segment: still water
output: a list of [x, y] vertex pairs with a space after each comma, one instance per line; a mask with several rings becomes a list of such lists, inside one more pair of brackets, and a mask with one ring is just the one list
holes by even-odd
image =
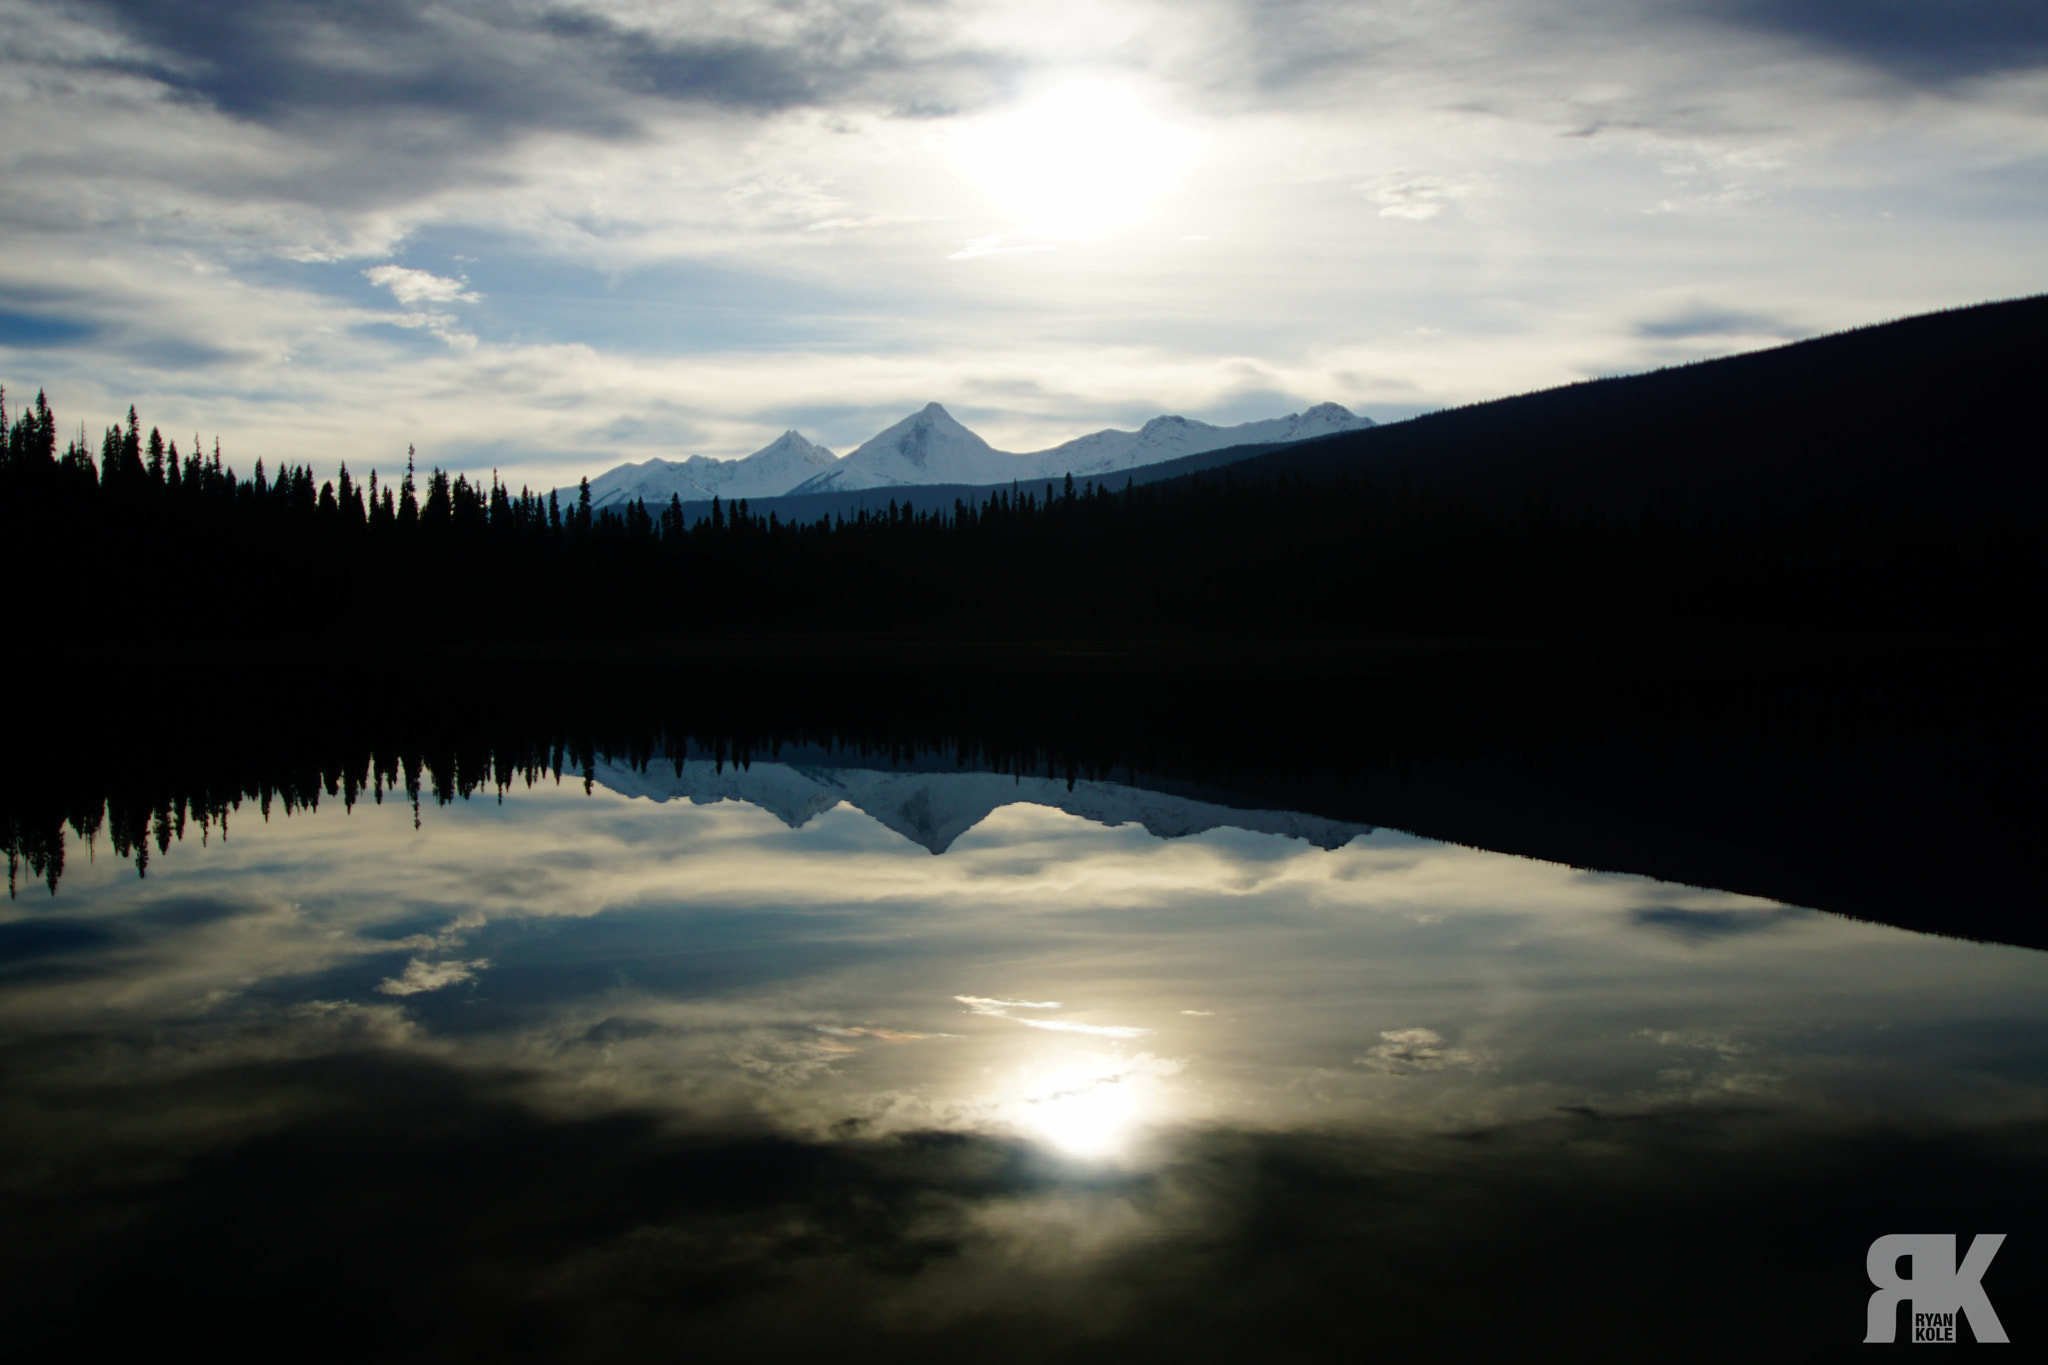
[[1985, 1287], [2016, 1342], [2031, 1326], [2048, 1102], [2048, 953], [1912, 933], [1724, 892], [1588, 871], [1290, 812], [1244, 810], [1103, 782], [696, 761], [637, 769], [624, 761], [417, 811], [402, 795], [190, 827], [138, 872], [103, 845], [71, 847], [56, 895], [27, 880], [0, 923], [0, 1036], [14, 1310], [76, 1350], [196, 1333], [233, 1349], [354, 1358], [637, 1358], [699, 1348], [763, 1355], [883, 1348], [910, 1358], [1325, 1358], [1385, 1344], [1437, 1351], [1553, 1339], [1581, 1351], [1685, 1354], [1770, 1334], [1827, 1346], [1862, 1341], [1868, 1242], [1889, 1231], [2009, 1234]]

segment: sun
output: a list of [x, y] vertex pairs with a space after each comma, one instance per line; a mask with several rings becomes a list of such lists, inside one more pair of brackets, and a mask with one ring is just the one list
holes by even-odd
[[1173, 188], [1195, 153], [1195, 135], [1160, 116], [1126, 86], [1098, 81], [1075, 81], [1053, 88], [1012, 111], [979, 122], [963, 131], [955, 151], [964, 172], [1015, 225], [1015, 231], [1072, 239], [1089, 237], [1143, 220], [1163, 194]]

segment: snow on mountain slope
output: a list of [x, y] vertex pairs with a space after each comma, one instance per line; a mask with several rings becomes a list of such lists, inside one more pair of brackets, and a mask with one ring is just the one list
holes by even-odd
[[[676, 495], [687, 501], [746, 498], [930, 484], [990, 485], [1022, 480], [1098, 477], [1140, 466], [1237, 445], [1290, 442], [1376, 425], [1332, 402], [1296, 414], [1224, 427], [1176, 416], [1154, 418], [1137, 431], [1102, 430], [1045, 450], [1020, 455], [996, 450], [934, 402], [876, 435], [841, 460], [792, 431], [741, 461], [722, 461], [696, 455], [682, 461], [653, 460], [620, 466], [590, 481], [594, 508], [621, 507], [640, 499], [656, 510]], [[557, 490], [572, 505], [576, 490]]]
[[998, 808], [1019, 802], [1050, 807], [1108, 826], [1136, 823], [1158, 838], [1177, 838], [1224, 826], [1300, 839], [1331, 850], [1374, 828], [1290, 812], [1244, 810], [1111, 783], [1020, 778], [991, 773], [904, 773], [757, 762], [745, 769], [703, 761], [686, 761], [678, 775], [672, 766], [656, 764], [643, 772], [622, 763], [603, 762], [594, 766], [595, 781], [620, 794], [654, 800], [686, 799], [697, 805], [735, 799], [765, 809], [795, 829], [844, 800], [893, 831], [939, 855]]
[[945, 483], [989, 484], [1011, 479], [1015, 457], [996, 450], [953, 417], [935, 401], [862, 444], [834, 466], [786, 491], [798, 493], [845, 491], [901, 485]]
[[1103, 474], [1237, 445], [1297, 441], [1376, 425], [1371, 419], [1355, 415], [1337, 403], [1323, 403], [1298, 414], [1222, 427], [1179, 416], [1163, 416], [1150, 420], [1136, 433], [1109, 428], [1045, 450], [1017, 457], [1029, 470], [1019, 478], [1060, 478], [1070, 472], [1078, 478]]
[[[813, 444], [791, 429], [760, 450], [740, 460], [721, 460], [695, 455], [679, 462], [657, 459], [617, 467], [591, 480], [592, 508], [623, 507], [639, 499], [655, 510], [667, 504], [673, 495], [685, 501], [765, 497], [779, 494], [839, 462], [829, 449]], [[573, 505], [577, 489], [557, 490], [566, 505]]]

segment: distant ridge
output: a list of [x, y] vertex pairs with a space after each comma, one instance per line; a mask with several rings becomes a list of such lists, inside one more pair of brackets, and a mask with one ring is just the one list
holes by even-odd
[[[637, 500], [659, 509], [675, 496], [685, 503], [845, 493], [890, 488], [970, 487], [1118, 473], [1179, 457], [1249, 444], [1297, 441], [1375, 425], [1336, 403], [1320, 403], [1302, 412], [1225, 427], [1179, 416], [1157, 416], [1137, 431], [1105, 429], [1041, 451], [1019, 454], [997, 450], [934, 401], [887, 428], [841, 459], [792, 430], [745, 459], [730, 462], [697, 455], [681, 461], [655, 459], [616, 467], [590, 480], [593, 510], [620, 509]], [[576, 488], [556, 489], [557, 495], [573, 505]]]
[[744, 459], [729, 461], [694, 455], [680, 462], [657, 459], [619, 466], [591, 480], [592, 509], [619, 508], [639, 500], [659, 507], [678, 495], [686, 501], [764, 496], [783, 491], [836, 462], [833, 453], [790, 430]]
[[1255, 453], [1231, 466], [1233, 479], [1249, 484], [1283, 478], [1312, 482], [1346, 476], [1498, 509], [1551, 505], [1562, 516], [1629, 522], [1675, 517], [1755, 524], [1760, 518], [1882, 516], [1920, 523], [1974, 521], [2007, 526], [2038, 511], [2043, 447], [2036, 394], [2048, 359], [2048, 294], [1924, 314], [1757, 351], [1629, 376], [1585, 381]]

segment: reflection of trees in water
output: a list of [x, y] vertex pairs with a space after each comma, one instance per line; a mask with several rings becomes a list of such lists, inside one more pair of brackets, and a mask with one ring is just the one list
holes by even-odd
[[927, 759], [964, 769], [1046, 777], [1105, 777], [1108, 771], [1044, 744], [997, 740], [988, 744], [957, 736], [854, 736], [807, 727], [799, 718], [779, 727], [725, 729], [587, 699], [609, 717], [600, 729], [581, 719], [516, 721], [485, 706], [443, 713], [431, 722], [391, 713], [354, 723], [290, 719], [243, 731], [202, 737], [180, 732], [137, 734], [128, 744], [98, 744], [92, 735], [66, 736], [67, 759], [15, 774], [0, 793], [0, 838], [8, 853], [10, 897], [18, 894], [24, 870], [55, 893], [64, 870], [67, 838], [94, 848], [101, 837], [146, 877], [151, 856], [192, 833], [202, 841], [228, 837], [230, 817], [250, 805], [265, 820], [337, 802], [407, 800], [419, 828], [423, 801], [441, 805], [547, 781], [580, 780], [588, 793], [599, 761], [626, 763], [638, 770], [699, 760], [745, 768], [758, 756], [797, 746], [880, 766], [913, 766]]
[[[182, 669], [178, 694], [217, 701], [140, 710], [127, 676], [78, 679], [23, 707], [0, 778], [0, 830], [17, 888], [24, 872], [56, 889], [68, 843], [106, 841], [143, 871], [178, 838], [223, 834], [241, 814], [403, 798], [416, 810], [542, 781], [591, 783], [595, 763], [748, 765], [755, 759], [884, 770], [965, 771], [1128, 783], [1198, 800], [1389, 828], [1566, 863], [1731, 890], [1926, 930], [2025, 944], [2048, 944], [2031, 913], [2041, 838], [2031, 818], [2041, 723], [2017, 662], [2002, 651], [1884, 647], [1713, 656], [1695, 647], [1342, 652], [1234, 647], [1134, 655], [867, 651], [820, 671], [815, 654], [781, 658], [724, 646], [665, 664], [591, 657], [487, 671], [423, 653], [401, 687], [357, 678], [356, 665]], [[253, 724], [223, 720], [254, 689]]]

